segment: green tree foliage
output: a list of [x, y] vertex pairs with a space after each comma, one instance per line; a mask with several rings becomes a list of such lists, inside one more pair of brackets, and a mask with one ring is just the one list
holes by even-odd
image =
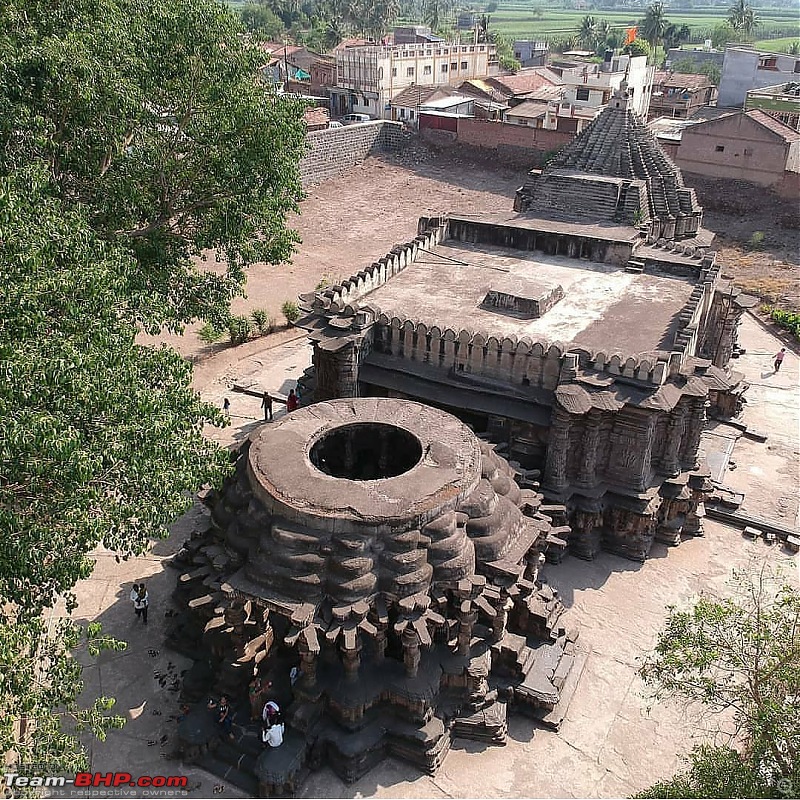
[[[71, 773], [88, 767], [86, 755], [75, 735], [88, 730], [103, 741], [109, 730], [121, 728], [124, 719], [111, 713], [114, 703], [113, 698], [97, 697], [89, 707], [78, 705], [78, 695], [83, 690], [82, 666], [74, 656], [76, 650], [82, 650], [94, 657], [104, 650], [125, 650], [125, 644], [103, 635], [99, 625], [92, 624], [85, 630], [66, 619], [59, 620], [49, 627], [41, 617], [32, 617], [24, 623], [14, 620], [0, 622], [0, 735], [0, 753], [15, 752], [16, 763], [48, 765], [37, 774], [47, 771]], [[19, 736], [20, 728], [27, 735]], [[66, 735], [64, 728], [73, 731]]]
[[[220, 4], [206, 0], [171, 0], [154, 4], [141, 0], [84, 0], [54, 5], [44, 0], [8, 0], [0, 13], [0, 29], [6, 33], [0, 45], [0, 141], [5, 171], [39, 158], [47, 164], [63, 200], [90, 207], [89, 222], [101, 238], [125, 248], [138, 266], [127, 275], [126, 311], [151, 331], [165, 324], [174, 329], [196, 316], [221, 323], [231, 297], [241, 291], [246, 265], [255, 261], [278, 262], [287, 259], [297, 238], [284, 224], [301, 194], [296, 155], [304, 140], [300, 106], [268, 96], [254, 76], [264, 57], [257, 48], [242, 44], [238, 20]], [[217, 248], [228, 267], [224, 273], [196, 270], [190, 260], [205, 248]]]
[[240, 11], [242, 22], [245, 28], [253, 33], [257, 33], [267, 40], [280, 40], [286, 31], [283, 21], [266, 3], [249, 1]]
[[649, 56], [651, 52], [650, 45], [647, 40], [641, 38], [637, 38], [624, 47], [624, 52], [633, 56]]
[[498, 60], [502, 68], [508, 70], [516, 71], [520, 69], [521, 65], [514, 55], [513, 43], [510, 39], [495, 31], [490, 34], [491, 41], [495, 44]]
[[735, 595], [727, 599], [700, 598], [687, 612], [672, 608], [656, 647], [641, 669], [642, 678], [654, 691], [655, 699], [670, 697], [701, 704], [712, 712], [732, 715], [737, 728], [736, 747], [703, 747], [692, 753], [688, 770], [644, 793], [650, 797], [743, 797], [796, 796], [800, 789], [800, 593], [796, 588], [782, 584], [764, 571], [759, 575], [735, 574]]
[[665, 7], [661, 0], [656, 0], [647, 7], [644, 19], [639, 22], [639, 29], [650, 45], [651, 53], [655, 54], [660, 43], [663, 43], [664, 36], [670, 23], [667, 19]]
[[747, 37], [752, 37], [756, 27], [759, 25], [759, 20], [753, 8], [744, 0], [737, 0], [728, 10], [728, 16], [727, 21], [733, 29], [743, 34]]
[[[218, 482], [229, 467], [227, 454], [201, 436], [204, 423], [222, 424], [222, 415], [191, 391], [191, 366], [171, 350], [137, 344], [139, 331], [178, 330], [195, 317], [224, 325], [231, 297], [241, 292], [247, 263], [283, 261], [291, 254], [296, 237], [284, 224], [301, 196], [297, 164], [304, 139], [300, 106], [271, 95], [257, 78], [262, 55], [244, 40], [237, 18], [213, 0], [75, 0], [67, 5], [37, 0], [8, 0], [0, 6], [0, 601], [0, 745], [7, 761], [50, 757], [75, 769], [81, 751], [64, 729], [87, 728], [100, 735], [118, 723], [104, 698], [88, 708], [77, 707], [81, 672], [69, 655], [82, 633], [67, 620], [50, 630], [41, 613], [63, 594], [72, 610], [71, 587], [91, 572], [90, 551], [101, 542], [122, 557], [142, 552], [191, 501], [192, 492], [205, 482]], [[201, 271], [191, 259], [213, 247], [225, 262], [216, 271]], [[115, 643], [91, 628], [88, 645], [92, 652]]]

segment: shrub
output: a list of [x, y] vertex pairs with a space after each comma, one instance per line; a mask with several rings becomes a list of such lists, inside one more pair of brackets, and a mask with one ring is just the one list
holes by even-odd
[[238, 345], [247, 341], [250, 337], [252, 332], [252, 328], [250, 320], [247, 316], [230, 316], [227, 327], [230, 340], [233, 345]]
[[756, 250], [760, 249], [763, 245], [765, 238], [765, 233], [761, 231], [757, 231], [752, 234], [749, 241], [749, 245], [751, 249]]
[[221, 340], [224, 334], [224, 330], [221, 329], [212, 324], [207, 322], [198, 331], [198, 335], [201, 340], [202, 341], [208, 344], [213, 344]]
[[769, 313], [770, 317], [778, 326], [790, 331], [795, 338], [800, 340], [800, 313], [796, 312], [772, 308]]
[[271, 332], [273, 325], [272, 320], [268, 313], [265, 309], [254, 309], [251, 315], [251, 318], [254, 326], [262, 336], [269, 334]]
[[289, 325], [293, 323], [300, 317], [300, 311], [296, 303], [288, 300], [282, 304], [281, 310]]

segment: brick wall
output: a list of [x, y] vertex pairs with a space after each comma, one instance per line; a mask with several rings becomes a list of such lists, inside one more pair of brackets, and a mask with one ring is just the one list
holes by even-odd
[[505, 163], [516, 164], [523, 163], [530, 167], [532, 163], [538, 164], [543, 161], [544, 157], [563, 147], [574, 138], [575, 134], [538, 129], [525, 126], [459, 117], [456, 134], [423, 127], [422, 134], [423, 138], [435, 145], [444, 149], [455, 146], [474, 149]]
[[300, 163], [301, 180], [304, 187], [316, 184], [342, 173], [361, 162], [369, 155], [379, 151], [399, 149], [403, 140], [402, 127], [399, 123], [379, 120], [372, 122], [310, 132], [307, 135], [308, 148]]

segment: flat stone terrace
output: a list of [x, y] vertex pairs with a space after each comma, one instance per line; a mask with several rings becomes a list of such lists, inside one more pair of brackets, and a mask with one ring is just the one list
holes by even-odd
[[[589, 350], [638, 354], [671, 349], [679, 314], [695, 285], [691, 278], [650, 270], [644, 273], [630, 273], [614, 265], [545, 254], [539, 251], [521, 251], [486, 245], [447, 240], [429, 251], [420, 252], [416, 261], [381, 287], [361, 298], [361, 303], [374, 303], [386, 314], [455, 330], [483, 331], [494, 336], [528, 336], [534, 341], [560, 342]], [[541, 292], [559, 285], [564, 289], [564, 297], [540, 318], [528, 320], [480, 306], [488, 291], [516, 289], [520, 294]]]

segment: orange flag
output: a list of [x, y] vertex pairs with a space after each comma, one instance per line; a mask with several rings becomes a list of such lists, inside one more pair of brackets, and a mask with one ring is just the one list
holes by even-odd
[[632, 43], [636, 39], [637, 35], [637, 26], [633, 26], [633, 27], [626, 29], [626, 34], [625, 45]]

